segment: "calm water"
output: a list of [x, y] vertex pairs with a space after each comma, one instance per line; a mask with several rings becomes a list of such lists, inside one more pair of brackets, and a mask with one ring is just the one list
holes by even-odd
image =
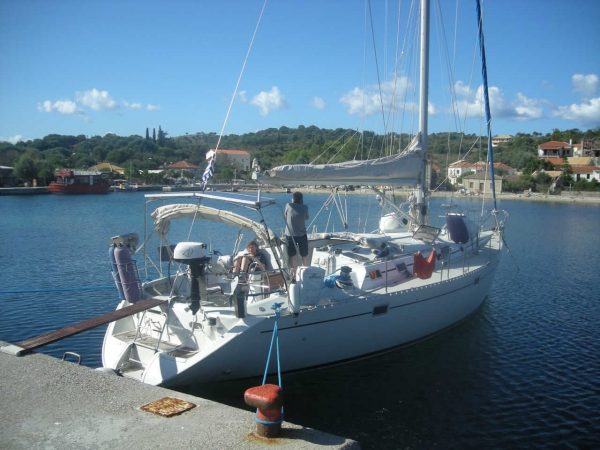
[[[364, 449], [426, 448], [600, 448], [600, 235], [600, 206], [505, 201], [500, 205], [510, 213], [506, 238], [513, 255], [504, 254], [490, 298], [472, 319], [444, 334], [417, 345], [373, 359], [339, 367], [284, 377], [287, 420], [359, 440]], [[118, 234], [143, 230], [143, 195], [139, 193], [117, 193], [104, 196], [60, 196], [0, 197], [0, 339], [14, 342], [113, 310], [117, 301], [107, 262], [108, 237]], [[66, 351], [79, 352], [85, 365], [99, 367], [104, 326], [48, 346], [41, 351], [59, 357]], [[242, 408], [243, 390], [251, 384], [190, 387], [187, 391]], [[364, 223], [369, 211], [377, 207], [369, 196], [350, 196], [351, 222], [369, 230], [375, 227], [373, 222]], [[218, 233], [211, 244], [227, 251], [232, 237]], [[323, 196], [306, 196], [312, 214], [316, 213]], [[270, 223], [278, 225], [280, 210], [272, 210]], [[318, 222], [334, 224], [327, 209]], [[264, 358], [265, 349], [256, 356]]]

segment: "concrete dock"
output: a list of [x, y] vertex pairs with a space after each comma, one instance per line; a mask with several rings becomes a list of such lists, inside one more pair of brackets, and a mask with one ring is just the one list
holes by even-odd
[[[359, 443], [351, 440], [284, 422], [280, 438], [266, 441], [253, 436], [255, 425], [253, 412], [238, 409], [197, 397], [158, 387], [150, 386], [128, 379], [36, 353], [18, 357], [0, 352], [0, 449], [99, 449], [110, 448], [133, 449], [250, 449], [271, 448], [298, 449], [360, 449]], [[193, 403], [195, 407], [176, 416], [166, 417], [143, 411], [140, 407], [165, 397], [172, 397]]]

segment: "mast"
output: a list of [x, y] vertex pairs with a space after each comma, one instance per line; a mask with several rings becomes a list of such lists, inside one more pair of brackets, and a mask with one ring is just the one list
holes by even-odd
[[421, 26], [420, 35], [420, 84], [419, 111], [420, 115], [419, 122], [419, 130], [421, 137], [422, 148], [427, 152], [428, 117], [428, 91], [429, 69], [429, 0], [421, 0], [421, 13], [420, 22]]
[[491, 188], [493, 199], [494, 210], [497, 210], [496, 194], [495, 189], [495, 176], [492, 144], [491, 125], [491, 115], [488, 90], [487, 68], [483, 30], [483, 20], [481, 10], [481, 4], [480, 0], [476, 0], [480, 50], [482, 66], [483, 91], [487, 130], [487, 157], [491, 181]]
[[429, 68], [429, 0], [421, 0], [420, 5], [420, 71], [419, 94], [419, 133], [421, 147], [423, 151], [423, 165], [425, 169], [417, 186], [411, 195], [410, 204], [410, 214], [412, 218], [411, 229], [416, 230], [419, 226], [427, 223], [427, 201], [426, 199], [429, 188], [430, 176], [430, 167], [428, 163], [427, 150], [428, 120], [428, 90]]

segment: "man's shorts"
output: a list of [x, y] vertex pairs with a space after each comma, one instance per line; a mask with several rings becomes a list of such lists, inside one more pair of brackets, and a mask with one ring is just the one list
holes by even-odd
[[308, 254], [308, 245], [307, 234], [302, 236], [287, 236], [287, 252], [289, 257], [295, 256], [297, 252], [296, 249], [296, 245], [298, 246], [299, 252], [302, 257], [306, 257]]

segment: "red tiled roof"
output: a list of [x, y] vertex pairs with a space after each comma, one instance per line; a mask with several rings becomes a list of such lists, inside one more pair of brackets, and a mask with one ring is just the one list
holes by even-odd
[[576, 174], [584, 174], [591, 173], [595, 171], [600, 170], [600, 167], [590, 166], [572, 166], [571, 168], [573, 173]]
[[[239, 149], [220, 149], [219, 148], [218, 153], [228, 155], [226, 154], [233, 155], [246, 156], [250, 156], [250, 154], [247, 150]], [[213, 150], [215, 149], [210, 149]]]
[[[495, 162], [494, 164], [494, 168], [496, 169], [500, 169], [508, 171], [510, 171], [514, 170], [512, 167], [504, 163], [500, 162]], [[476, 163], [475, 162], [474, 166], [476, 169], [481, 170], [485, 169], [487, 167], [487, 163], [482, 161], [480, 161]]]
[[450, 164], [449, 167], [456, 168], [465, 168], [474, 169], [476, 168], [476, 164], [472, 163], [462, 160], [461, 160]]
[[[567, 161], [571, 167], [590, 167], [591, 158], [579, 157], [568, 157]], [[565, 163], [564, 159], [559, 157], [550, 157], [544, 159], [551, 163], [555, 167], [562, 167]]]
[[569, 143], [560, 141], [549, 141], [539, 145], [540, 150], [541, 149], [545, 149], [550, 150], [555, 149], [570, 148], [571, 146]]
[[558, 167], [559, 167], [563, 166], [565, 162], [563, 158], [555, 157], [551, 157], [549, 158], [545, 158], [546, 161], [550, 162], [553, 166]]
[[180, 169], [184, 170], [189, 169], [198, 169], [199, 167], [186, 161], [178, 161], [166, 167], [169, 169]]

